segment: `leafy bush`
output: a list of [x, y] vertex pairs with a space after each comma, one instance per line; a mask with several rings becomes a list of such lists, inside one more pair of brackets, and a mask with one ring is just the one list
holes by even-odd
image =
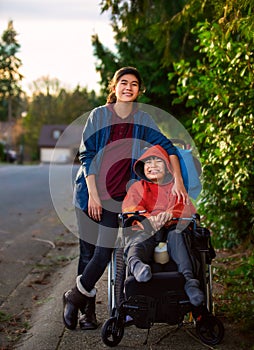
[[248, 41], [245, 35], [246, 28], [238, 28], [238, 33], [224, 32], [222, 25], [205, 22], [197, 25], [193, 32], [198, 38], [198, 44], [195, 49], [200, 52], [200, 58], [192, 68], [186, 60], [174, 64], [175, 73], [169, 74], [169, 79], [178, 78], [176, 92], [178, 96], [173, 103], [181, 103], [185, 101], [187, 107], [192, 107], [192, 118], [189, 127], [199, 150], [203, 167], [203, 186], [202, 197], [198, 203], [199, 211], [205, 215], [205, 222], [214, 232], [214, 242], [216, 246], [225, 247], [231, 247], [253, 237], [254, 207], [254, 195], [253, 178], [254, 173], [253, 158], [253, 141], [254, 79], [254, 46], [252, 41]]

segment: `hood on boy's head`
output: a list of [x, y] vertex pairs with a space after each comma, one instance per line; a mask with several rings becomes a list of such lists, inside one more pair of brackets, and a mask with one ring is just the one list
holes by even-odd
[[134, 164], [134, 171], [140, 178], [150, 182], [146, 177], [144, 173], [144, 161], [148, 158], [153, 157], [157, 157], [161, 159], [165, 162], [166, 168], [166, 175], [164, 183], [165, 182], [171, 182], [173, 178], [172, 171], [170, 164], [168, 153], [159, 145], [155, 145], [147, 149]]

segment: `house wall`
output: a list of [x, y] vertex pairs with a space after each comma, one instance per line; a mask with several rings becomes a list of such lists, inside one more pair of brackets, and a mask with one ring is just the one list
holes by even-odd
[[73, 161], [70, 149], [62, 148], [46, 148], [46, 147], [40, 149], [40, 159], [42, 163], [47, 163], [51, 162], [58, 163], [69, 163]]

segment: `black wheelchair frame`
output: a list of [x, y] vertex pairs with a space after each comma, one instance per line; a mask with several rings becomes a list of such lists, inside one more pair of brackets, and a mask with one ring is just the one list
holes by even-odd
[[[108, 267], [108, 306], [110, 318], [104, 322], [101, 332], [102, 339], [105, 345], [112, 347], [117, 346], [121, 341], [124, 335], [124, 330], [126, 326], [130, 324], [125, 322], [128, 315], [132, 318], [131, 324], [136, 326], [137, 328], [150, 329], [154, 323], [166, 323], [170, 325], [174, 325], [183, 326], [186, 315], [192, 314], [192, 323], [196, 328], [196, 332], [200, 340], [207, 345], [216, 345], [220, 343], [224, 336], [224, 327], [222, 323], [214, 314], [214, 309], [212, 293], [212, 272], [211, 263], [215, 256], [215, 252], [211, 244], [210, 231], [206, 228], [199, 226], [199, 215], [197, 214], [190, 218], [172, 219], [177, 220], [188, 221], [188, 227], [184, 232], [184, 236], [187, 248], [193, 264], [193, 267], [205, 296], [205, 305], [199, 308], [194, 307], [189, 301], [184, 291], [184, 278], [180, 273], [176, 272], [175, 266], [164, 272], [154, 272], [151, 280], [144, 283], [138, 283], [133, 276], [128, 276], [127, 271], [123, 257], [123, 248], [115, 248], [111, 261]], [[131, 225], [133, 221], [137, 220], [141, 222], [147, 232], [151, 232], [151, 227], [146, 217], [142, 215], [145, 212], [132, 212], [118, 215], [121, 222], [122, 230]], [[123, 230], [120, 234], [119, 239], [124, 241]], [[160, 294], [157, 294], [156, 290], [160, 290]], [[156, 284], [156, 289], [152, 287]]]

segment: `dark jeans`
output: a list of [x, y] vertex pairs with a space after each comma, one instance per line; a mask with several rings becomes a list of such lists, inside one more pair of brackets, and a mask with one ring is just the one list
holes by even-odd
[[[186, 280], [193, 278], [192, 264], [187, 250], [182, 232], [180, 232], [174, 229], [169, 229], [167, 233], [167, 248], [169, 255], [176, 264], [179, 272], [183, 274]], [[133, 242], [129, 242], [129, 246], [125, 254], [127, 254], [127, 264], [132, 260], [138, 259], [147, 264], [150, 264], [153, 258], [154, 249], [158, 242], [155, 235], [151, 236], [147, 234], [142, 230]]]
[[78, 267], [78, 275], [82, 275], [80, 281], [84, 288], [89, 292], [93, 289], [96, 283], [103, 274], [107, 266], [111, 259], [111, 256], [115, 246], [119, 226], [118, 215], [121, 211], [121, 202], [119, 199], [109, 206], [109, 202], [102, 202], [103, 209], [101, 221], [99, 223], [92, 220], [86, 213], [81, 210], [76, 208], [76, 212], [80, 238], [79, 240], [80, 246], [80, 253]]

